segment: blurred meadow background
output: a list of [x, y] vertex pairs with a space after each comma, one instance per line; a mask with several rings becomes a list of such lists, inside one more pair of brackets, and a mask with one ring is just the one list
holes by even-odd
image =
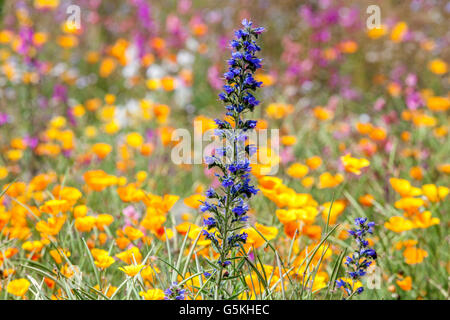
[[[250, 202], [247, 248], [249, 264], [241, 277], [229, 281], [227, 289], [232, 299], [342, 299], [343, 293], [334, 282], [345, 275], [343, 257], [354, 249], [347, 231], [356, 217], [366, 217], [377, 224], [368, 242], [379, 254], [368, 274], [364, 292], [353, 299], [449, 299], [449, 186], [450, 163], [449, 118], [450, 2], [442, 0], [379, 1], [381, 25], [373, 30], [366, 27], [370, 1], [166, 0], [83, 0], [73, 1], [55, 0], [5, 1], [0, 2], [0, 191], [0, 299], [164, 299], [164, 291], [175, 280], [186, 290], [186, 299], [209, 299], [207, 274], [215, 257], [210, 241], [201, 234], [203, 213], [199, 209], [207, 187], [219, 185], [213, 171], [205, 165], [175, 165], [171, 160], [172, 132], [179, 127], [193, 132], [193, 121], [201, 121], [202, 131], [216, 128], [215, 118], [224, 118], [225, 110], [219, 98], [230, 52], [229, 42], [245, 17], [266, 29], [259, 40], [264, 65], [254, 77], [263, 84], [257, 95], [260, 105], [248, 117], [258, 120], [257, 129], [280, 129], [279, 154], [271, 154], [271, 163], [252, 167], [252, 179], [260, 191]], [[79, 7], [81, 28], [71, 28], [67, 9], [71, 4]], [[265, 175], [263, 168], [279, 166], [275, 175]]]

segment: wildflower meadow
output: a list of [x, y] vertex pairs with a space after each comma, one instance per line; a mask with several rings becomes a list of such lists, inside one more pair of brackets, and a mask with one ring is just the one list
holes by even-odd
[[450, 2], [443, 0], [380, 1], [350, 0], [223, 0], [5, 0], [0, 2], [0, 300], [449, 300], [450, 120]]

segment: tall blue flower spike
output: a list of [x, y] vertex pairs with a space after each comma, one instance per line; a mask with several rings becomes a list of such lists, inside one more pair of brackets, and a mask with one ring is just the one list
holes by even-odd
[[[211, 241], [214, 248], [220, 255], [217, 265], [222, 269], [230, 265], [231, 252], [233, 248], [238, 248], [246, 242], [248, 234], [239, 232], [249, 217], [247, 215], [249, 208], [247, 201], [259, 191], [251, 183], [250, 174], [251, 168], [249, 159], [255, 152], [255, 148], [251, 146], [244, 147], [248, 139], [247, 133], [255, 128], [257, 122], [253, 120], [246, 120], [242, 117], [249, 111], [253, 111], [259, 102], [253, 94], [263, 83], [256, 81], [254, 77], [255, 71], [261, 67], [262, 60], [255, 55], [261, 50], [256, 41], [265, 28], [253, 27], [252, 22], [245, 19], [242, 22], [243, 28], [235, 32], [235, 38], [230, 43], [232, 50], [231, 58], [227, 61], [229, 69], [224, 75], [224, 91], [219, 94], [219, 99], [223, 101], [226, 106], [226, 115], [234, 120], [230, 121], [216, 119], [217, 128], [214, 134], [227, 142], [227, 148], [217, 148], [214, 155], [206, 157], [205, 161], [209, 169], [216, 167], [222, 173], [216, 174], [221, 185], [216, 189], [210, 188], [206, 193], [207, 198], [200, 207], [202, 212], [208, 212], [212, 215], [204, 220], [204, 236]], [[216, 232], [208, 232], [214, 228]], [[220, 272], [219, 283], [222, 277]]]
[[355, 221], [356, 228], [347, 231], [356, 241], [357, 247], [351, 256], [347, 256], [345, 259], [345, 263], [347, 270], [347, 274], [352, 281], [345, 281], [342, 279], [337, 280], [336, 283], [337, 288], [343, 288], [347, 294], [347, 298], [352, 296], [355, 294], [360, 294], [364, 291], [364, 287], [354, 288], [354, 284], [365, 276], [367, 272], [367, 268], [371, 265], [373, 261], [377, 259], [377, 254], [375, 250], [368, 247], [369, 243], [366, 239], [367, 235], [373, 233], [374, 222], [367, 222], [367, 218], [356, 218]]

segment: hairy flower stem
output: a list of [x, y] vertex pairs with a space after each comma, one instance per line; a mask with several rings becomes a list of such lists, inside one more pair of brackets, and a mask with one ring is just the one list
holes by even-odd
[[[228, 254], [227, 250], [226, 241], [228, 234], [227, 225], [228, 227], [229, 208], [230, 200], [229, 202], [230, 196], [230, 187], [228, 187], [227, 190], [227, 203], [225, 211], [225, 223], [223, 224], [224, 228], [225, 229], [221, 232], [222, 236], [222, 242], [220, 256], [220, 261], [225, 261], [226, 258]], [[221, 285], [224, 267], [223, 268], [223, 264], [220, 264], [220, 271], [219, 269], [217, 284], [216, 283], [215, 297], [214, 297], [217, 301], [219, 293], [222, 291]]]

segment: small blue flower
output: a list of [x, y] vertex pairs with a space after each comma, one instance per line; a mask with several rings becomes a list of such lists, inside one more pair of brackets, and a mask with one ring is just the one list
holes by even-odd
[[234, 183], [234, 182], [233, 178], [229, 177], [228, 177], [224, 179], [221, 184], [222, 184], [222, 186], [226, 188], [231, 187]]
[[231, 264], [231, 261], [226, 261], [222, 263], [219, 259], [218, 261], [218, 264], [223, 266], [224, 267], [225, 267]]
[[257, 121], [255, 120], [247, 120], [245, 124], [245, 128], [250, 129], [254, 129], [256, 127], [257, 123]]
[[204, 203], [203, 201], [203, 205], [200, 206], [200, 210], [203, 212], [215, 210], [216, 208], [217, 207], [213, 204], [211, 204], [205, 201]]
[[337, 281], [336, 279], [336, 284], [337, 288], [345, 287], [347, 284], [343, 279], [338, 279]]
[[216, 159], [215, 157], [207, 156], [205, 158], [205, 163], [209, 165], [213, 164], [215, 163]]
[[214, 189], [213, 188], [209, 188], [206, 192], [206, 195], [208, 198], [212, 198], [216, 196], [216, 193]]
[[256, 34], [260, 34], [264, 32], [265, 30], [265, 28], [263, 27], [259, 27], [254, 29], [253, 28], [253, 32]]
[[210, 217], [206, 219], [203, 219], [203, 221], [204, 225], [208, 227], [208, 229], [210, 229], [216, 226], [217, 222], [214, 218]]
[[225, 84], [224, 89], [227, 94], [232, 94], [230, 93], [234, 92], [234, 87], [227, 85], [226, 86]]
[[240, 216], [246, 214], [249, 209], [248, 205], [244, 203], [244, 202], [241, 198], [240, 200], [240, 204], [236, 206], [232, 209], [232, 211], [236, 216]]
[[186, 291], [187, 290], [179, 288], [177, 282], [173, 282], [171, 286], [167, 289], [164, 292], [165, 296], [164, 299], [167, 300], [183, 300], [185, 299], [185, 295]]
[[244, 18], [241, 23], [242, 23], [242, 25], [246, 28], [250, 28], [252, 26], [252, 22]]

